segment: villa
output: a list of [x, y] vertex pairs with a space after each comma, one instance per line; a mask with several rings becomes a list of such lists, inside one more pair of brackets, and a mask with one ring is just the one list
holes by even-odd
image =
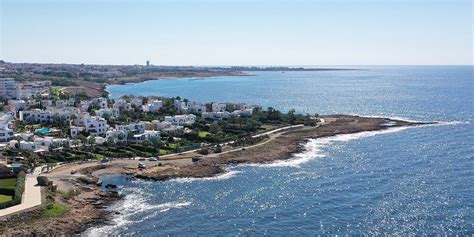
[[11, 116], [7, 114], [4, 114], [0, 116], [0, 142], [7, 142], [14, 139], [14, 133], [13, 129], [10, 128], [11, 124], [12, 117]]
[[202, 113], [202, 117], [203, 119], [218, 120], [226, 119], [226, 118], [230, 117], [231, 114], [229, 112], [225, 111], [221, 112], [204, 112]]
[[199, 113], [199, 114], [203, 112], [207, 112], [205, 111], [207, 110], [205, 104], [198, 102], [188, 102], [187, 106], [192, 112]]
[[226, 111], [226, 104], [224, 103], [212, 103], [212, 112], [222, 112]]
[[163, 106], [163, 102], [160, 100], [154, 100], [150, 103], [146, 103], [148, 104], [142, 106], [142, 110], [145, 112], [158, 112]]
[[196, 116], [192, 114], [188, 114], [190, 115], [181, 115], [169, 116], [165, 116], [164, 121], [167, 122], [168, 122], [174, 125], [190, 125], [194, 124], [196, 120]]

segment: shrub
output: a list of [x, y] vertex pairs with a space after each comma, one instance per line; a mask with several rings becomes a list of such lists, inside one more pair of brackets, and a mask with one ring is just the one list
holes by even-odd
[[209, 154], [209, 151], [207, 147], [203, 147], [197, 152], [200, 154], [205, 155]]

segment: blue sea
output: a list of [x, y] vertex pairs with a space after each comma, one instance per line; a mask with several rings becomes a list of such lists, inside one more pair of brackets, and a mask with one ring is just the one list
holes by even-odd
[[203, 102], [244, 102], [287, 111], [294, 108], [299, 113], [320, 114], [349, 114], [392, 117], [418, 121], [438, 121], [438, 125], [345, 135], [308, 141], [304, 151], [288, 160], [266, 164], [230, 166], [227, 173], [215, 177], [200, 179], [189, 178], [158, 182], [131, 179], [121, 176], [103, 177], [104, 183], [119, 184], [120, 192], [126, 194], [125, 199], [109, 208], [122, 214], [115, 215], [110, 225], [90, 228], [85, 235], [106, 235], [117, 234], [143, 236], [167, 235], [178, 236], [211, 235], [228, 236], [242, 235], [305, 236], [318, 234], [361, 235], [474, 235], [474, 66], [359, 66], [357, 71], [283, 72], [252, 72], [253, 76], [239, 77], [218, 77], [201, 80], [190, 78], [175, 80], [152, 81], [136, 84], [109, 86], [108, 90], [114, 99], [126, 94], [141, 95], [177, 96]]

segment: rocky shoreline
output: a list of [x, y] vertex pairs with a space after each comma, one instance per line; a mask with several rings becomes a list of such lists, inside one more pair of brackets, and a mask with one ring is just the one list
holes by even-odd
[[332, 115], [330, 116], [321, 116], [322, 120], [329, 121], [324, 124], [315, 128], [311, 127], [305, 127], [285, 132], [270, 142], [264, 145], [211, 157], [203, 157], [198, 161], [191, 165], [183, 167], [170, 166], [168, 167], [154, 167], [144, 170], [135, 169], [131, 171], [135, 177], [143, 179], [158, 180], [160, 181], [177, 178], [186, 178], [190, 177], [195, 178], [211, 177], [225, 172], [225, 167], [230, 164], [249, 163], [267, 163], [279, 160], [284, 160], [293, 158], [293, 154], [299, 153], [304, 150], [304, 144], [310, 139], [323, 138], [343, 134], [350, 134], [362, 132], [379, 131], [399, 127], [405, 127], [432, 124], [427, 122], [411, 122], [386, 118], [378, 118], [342, 115]]
[[[114, 214], [106, 208], [121, 198], [116, 191], [103, 191], [97, 184], [101, 176], [114, 174], [129, 175], [142, 179], [155, 180], [160, 181], [178, 178], [186, 178], [190, 177], [197, 178], [211, 177], [225, 172], [227, 166], [232, 164], [249, 163], [266, 163], [293, 158], [293, 154], [299, 153], [304, 150], [304, 144], [310, 139], [320, 138], [344, 134], [386, 130], [391, 128], [404, 127], [432, 124], [423, 122], [412, 122], [386, 118], [378, 118], [343, 115], [320, 116], [322, 124], [316, 127], [309, 127], [303, 126], [281, 132], [264, 143], [230, 152], [205, 156], [201, 156], [198, 161], [183, 165], [171, 161], [160, 165], [156, 165], [143, 170], [136, 168], [136, 164], [127, 166], [122, 163], [101, 164], [93, 163], [72, 165], [52, 171], [60, 174], [53, 180], [60, 185], [60, 189], [78, 190], [76, 195], [72, 195], [66, 199], [63, 194], [54, 196], [55, 201], [62, 203], [69, 208], [68, 213], [55, 217], [44, 217], [42, 213], [45, 207], [4, 220], [0, 222], [2, 235], [11, 236], [75, 235], [82, 233], [92, 226], [104, 225], [108, 224]], [[64, 178], [72, 168], [77, 169], [81, 176], [72, 179]]]

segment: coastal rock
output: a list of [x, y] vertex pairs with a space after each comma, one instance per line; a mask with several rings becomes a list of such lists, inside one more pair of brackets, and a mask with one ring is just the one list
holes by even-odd
[[92, 184], [96, 185], [100, 182], [98, 178], [83, 177], [79, 177], [78, 180], [79, 181], [85, 184]]
[[109, 189], [113, 189], [117, 188], [117, 185], [113, 184], [109, 184], [105, 185], [105, 188]]
[[37, 179], [38, 185], [41, 186], [48, 186], [49, 179], [47, 177], [43, 176], [38, 176]]

